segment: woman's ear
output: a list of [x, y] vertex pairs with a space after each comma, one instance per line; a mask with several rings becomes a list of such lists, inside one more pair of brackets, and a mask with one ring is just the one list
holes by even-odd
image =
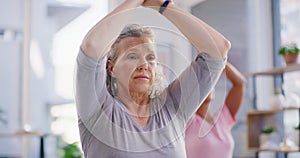
[[113, 70], [114, 64], [109, 58], [107, 61], [107, 71], [109, 74], [109, 75], [113, 77]]

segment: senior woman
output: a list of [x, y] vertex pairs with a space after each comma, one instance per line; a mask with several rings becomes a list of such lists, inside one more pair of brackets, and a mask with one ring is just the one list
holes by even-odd
[[[184, 11], [168, 0], [126, 0], [105, 17], [90, 30], [83, 40], [77, 60], [76, 89], [76, 101], [82, 147], [85, 157], [92, 158], [96, 157], [107, 158], [128, 158], [147, 157], [163, 158], [167, 157], [178, 158], [186, 157], [185, 151], [184, 136], [185, 127], [189, 118], [195, 111], [214, 86], [225, 66], [227, 53], [230, 48], [230, 42], [219, 33], [202, 21], [189, 13]], [[161, 89], [161, 69], [157, 61], [157, 56], [154, 45], [154, 37], [150, 28], [135, 24], [131, 25], [125, 25], [133, 9], [140, 6], [148, 7], [158, 11], [176, 26], [196, 48], [199, 53], [197, 57], [186, 70], [165, 89]]]

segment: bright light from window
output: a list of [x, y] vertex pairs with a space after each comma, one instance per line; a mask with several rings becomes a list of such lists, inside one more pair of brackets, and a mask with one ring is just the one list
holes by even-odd
[[53, 133], [57, 135], [61, 135], [64, 141], [70, 144], [75, 142], [79, 142], [80, 141], [79, 138], [78, 123], [77, 118], [76, 108], [74, 104], [67, 104], [63, 105], [59, 105], [53, 106], [50, 110], [51, 115], [53, 119], [53, 121], [51, 124], [51, 129]]
[[[107, 6], [108, 1], [104, 0], [97, 1], [91, 0], [57, 0], [58, 2], [75, 4], [78, 5], [82, 4], [86, 5], [86, 4], [90, 5], [90, 8], [74, 20], [68, 24], [56, 33], [53, 38], [52, 59], [55, 71], [55, 88], [56, 94], [60, 97], [67, 99], [74, 99], [73, 88], [74, 75], [74, 71], [76, 60], [77, 55], [79, 50], [80, 44], [84, 36], [91, 27], [97, 23], [100, 19], [104, 17], [107, 11]], [[51, 114], [54, 119], [51, 125], [52, 132], [57, 135], [61, 135], [65, 142], [70, 143], [79, 142], [79, 135], [77, 117], [76, 108], [74, 104], [67, 104], [63, 105], [51, 106]]]
[[75, 64], [77, 55], [79, 50], [80, 44], [84, 36], [91, 27], [97, 23], [100, 19], [104, 17], [107, 11], [107, 1], [77, 0], [60, 0], [60, 2], [73, 3], [89, 4], [90, 8], [85, 12], [56, 33], [53, 39], [53, 47], [52, 51], [53, 57], [53, 62], [55, 69], [55, 90], [57, 94], [61, 97], [65, 98], [70, 99], [74, 97], [73, 90], [73, 85], [74, 76], [73, 78]]

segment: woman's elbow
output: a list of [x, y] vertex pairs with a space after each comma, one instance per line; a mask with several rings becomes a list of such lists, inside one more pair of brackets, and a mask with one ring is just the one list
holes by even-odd
[[229, 51], [231, 47], [231, 42], [229, 40], [225, 39], [221, 42], [220, 43], [219, 48], [219, 52], [220, 52], [223, 59], [225, 59], [226, 58]]
[[228, 52], [231, 48], [231, 42], [229, 40], [225, 39], [224, 44], [225, 49], [224, 47], [224, 49]]
[[80, 46], [80, 48], [84, 53], [85, 54], [90, 57], [95, 58], [97, 58], [98, 57], [96, 52], [97, 50], [95, 41], [90, 40], [86, 38], [82, 41], [82, 42]]
[[223, 45], [223, 49], [222, 49], [224, 54], [227, 56], [227, 54], [231, 48], [231, 42], [229, 40], [225, 39], [224, 38]]
[[243, 77], [240, 77], [239, 81], [236, 83], [235, 82], [235, 86], [240, 87], [244, 93], [244, 90], [245, 92], [247, 80]]
[[82, 50], [86, 52], [91, 49], [93, 49], [93, 47], [95, 47], [93, 43], [95, 43], [93, 41], [88, 39], [88, 38], [85, 37], [82, 42], [80, 46]]

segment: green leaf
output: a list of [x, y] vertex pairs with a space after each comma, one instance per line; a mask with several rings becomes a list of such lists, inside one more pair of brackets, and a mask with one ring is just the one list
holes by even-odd
[[80, 150], [74, 142], [73, 144], [69, 144], [65, 147], [64, 148], [64, 154], [63, 158], [82, 158], [82, 155]]
[[281, 55], [286, 54], [298, 54], [300, 52], [298, 47], [296, 43], [291, 43], [287, 45], [281, 47], [278, 53]]
[[275, 132], [275, 128], [273, 127], [265, 127], [267, 128], [263, 128], [261, 131], [261, 133], [270, 134], [274, 132]]

